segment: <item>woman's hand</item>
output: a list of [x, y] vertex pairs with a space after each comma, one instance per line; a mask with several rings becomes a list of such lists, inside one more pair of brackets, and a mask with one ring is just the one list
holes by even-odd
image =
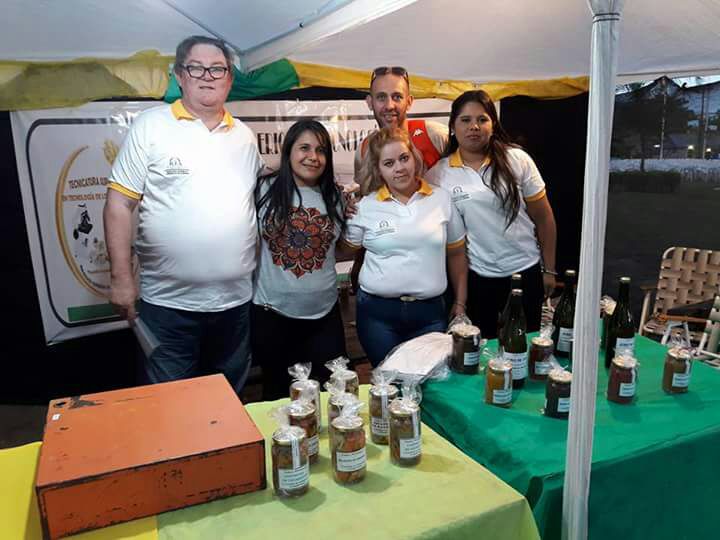
[[543, 272], [542, 276], [545, 298], [549, 298], [553, 293], [556, 287], [556, 282], [555, 275], [550, 273]]
[[456, 317], [460, 315], [465, 315], [466, 312], [465, 305], [461, 304], [462, 303], [455, 302], [452, 306], [450, 313], [449, 320], [451, 321]]

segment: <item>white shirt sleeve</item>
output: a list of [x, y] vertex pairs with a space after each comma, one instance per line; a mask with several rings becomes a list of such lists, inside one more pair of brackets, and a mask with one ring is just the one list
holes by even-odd
[[131, 127], [114, 162], [112, 167], [110, 180], [137, 194], [143, 194], [148, 171], [148, 158], [145, 133], [146, 129], [146, 123], [140, 114]]
[[451, 212], [447, 228], [447, 244], [453, 244], [461, 240], [466, 236], [466, 232], [464, 222], [455, 205], [451, 200], [450, 203]]
[[358, 203], [357, 213], [347, 221], [343, 237], [344, 241], [354, 247], [360, 248], [363, 244], [365, 232], [365, 226], [361, 223], [363, 222], [361, 214], [361, 205]]
[[519, 183], [523, 198], [528, 199], [532, 199], [545, 191], [545, 184], [536, 165], [530, 156], [525, 152], [519, 149], [511, 150], [516, 166], [515, 170]]

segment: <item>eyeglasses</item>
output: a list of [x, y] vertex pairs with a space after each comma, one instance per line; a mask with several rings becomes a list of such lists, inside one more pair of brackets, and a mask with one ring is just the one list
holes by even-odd
[[403, 77], [409, 84], [409, 75], [406, 69], [400, 66], [384, 66], [376, 68], [372, 71], [371, 84], [377, 77], [385, 75], [389, 73], [394, 75]]
[[204, 77], [206, 72], [209, 73], [210, 77], [215, 80], [221, 79], [225, 77], [229, 70], [229, 68], [222, 66], [217, 66], [205, 67], [201, 65], [180, 65], [186, 71], [191, 78], [200, 79]]

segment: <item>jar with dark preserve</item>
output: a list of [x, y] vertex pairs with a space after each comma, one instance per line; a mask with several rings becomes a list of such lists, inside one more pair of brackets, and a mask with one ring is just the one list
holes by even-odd
[[451, 329], [451, 333], [453, 340], [453, 352], [450, 361], [450, 368], [456, 372], [466, 374], [478, 374], [480, 354], [480, 329], [476, 326], [468, 324], [456, 324]]
[[387, 445], [389, 434], [389, 405], [398, 395], [399, 391], [397, 387], [383, 381], [372, 386], [369, 391], [369, 411], [371, 434], [371, 439], [373, 443]]
[[686, 348], [680, 347], [671, 347], [668, 351], [665, 358], [662, 386], [664, 391], [669, 394], [686, 393], [690, 383], [692, 364], [692, 352]]
[[607, 399], [616, 403], [623, 404], [628, 404], [632, 402], [636, 394], [637, 366], [637, 361], [633, 356], [616, 356], [612, 361], [610, 369], [607, 393]]
[[498, 358], [493, 358], [488, 361], [486, 373], [485, 396], [485, 403], [505, 408], [510, 408], [512, 401], [512, 362]]
[[545, 403], [544, 414], [549, 417], [566, 419], [569, 415], [572, 374], [565, 370], [557, 368], [551, 371], [548, 376], [546, 386], [546, 399]]
[[553, 352], [553, 342], [551, 338], [541, 335], [541, 336], [532, 337], [528, 363], [529, 374], [530, 380], [546, 380], [553, 367], [551, 360]]
[[359, 414], [359, 409], [364, 405], [359, 401], [355, 401], [343, 407], [339, 416], [332, 421], [331, 440], [331, 458], [335, 480], [340, 484], [353, 484], [361, 481], [365, 478], [367, 462], [366, 449], [366, 439], [363, 421]]
[[395, 399], [389, 406], [389, 440], [391, 460], [393, 464], [404, 466], [415, 466], [421, 461], [421, 433], [420, 406], [412, 400], [404, 398]]
[[300, 399], [291, 402], [288, 406], [289, 425], [301, 427], [305, 430], [308, 447], [308, 457], [310, 464], [316, 463], [319, 457], [319, 440], [317, 418], [314, 406], [309, 400]]

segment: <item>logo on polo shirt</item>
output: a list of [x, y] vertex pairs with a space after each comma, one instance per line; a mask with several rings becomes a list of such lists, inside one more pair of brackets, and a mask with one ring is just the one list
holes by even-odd
[[396, 229], [390, 221], [386, 220], [381, 220], [378, 224], [374, 232], [376, 236], [380, 236], [395, 233]]
[[418, 128], [417, 127], [413, 133], [413, 137], [420, 136], [418, 135], [423, 135], [423, 131], [420, 129]]
[[165, 170], [165, 174], [168, 176], [185, 175], [191, 174], [190, 173], [189, 169], [183, 167], [182, 161], [177, 157], [171, 157], [168, 162], [168, 166]]
[[453, 186], [452, 193], [452, 198], [453, 202], [457, 202], [466, 200], [470, 199], [470, 195], [464, 192], [461, 186]]

